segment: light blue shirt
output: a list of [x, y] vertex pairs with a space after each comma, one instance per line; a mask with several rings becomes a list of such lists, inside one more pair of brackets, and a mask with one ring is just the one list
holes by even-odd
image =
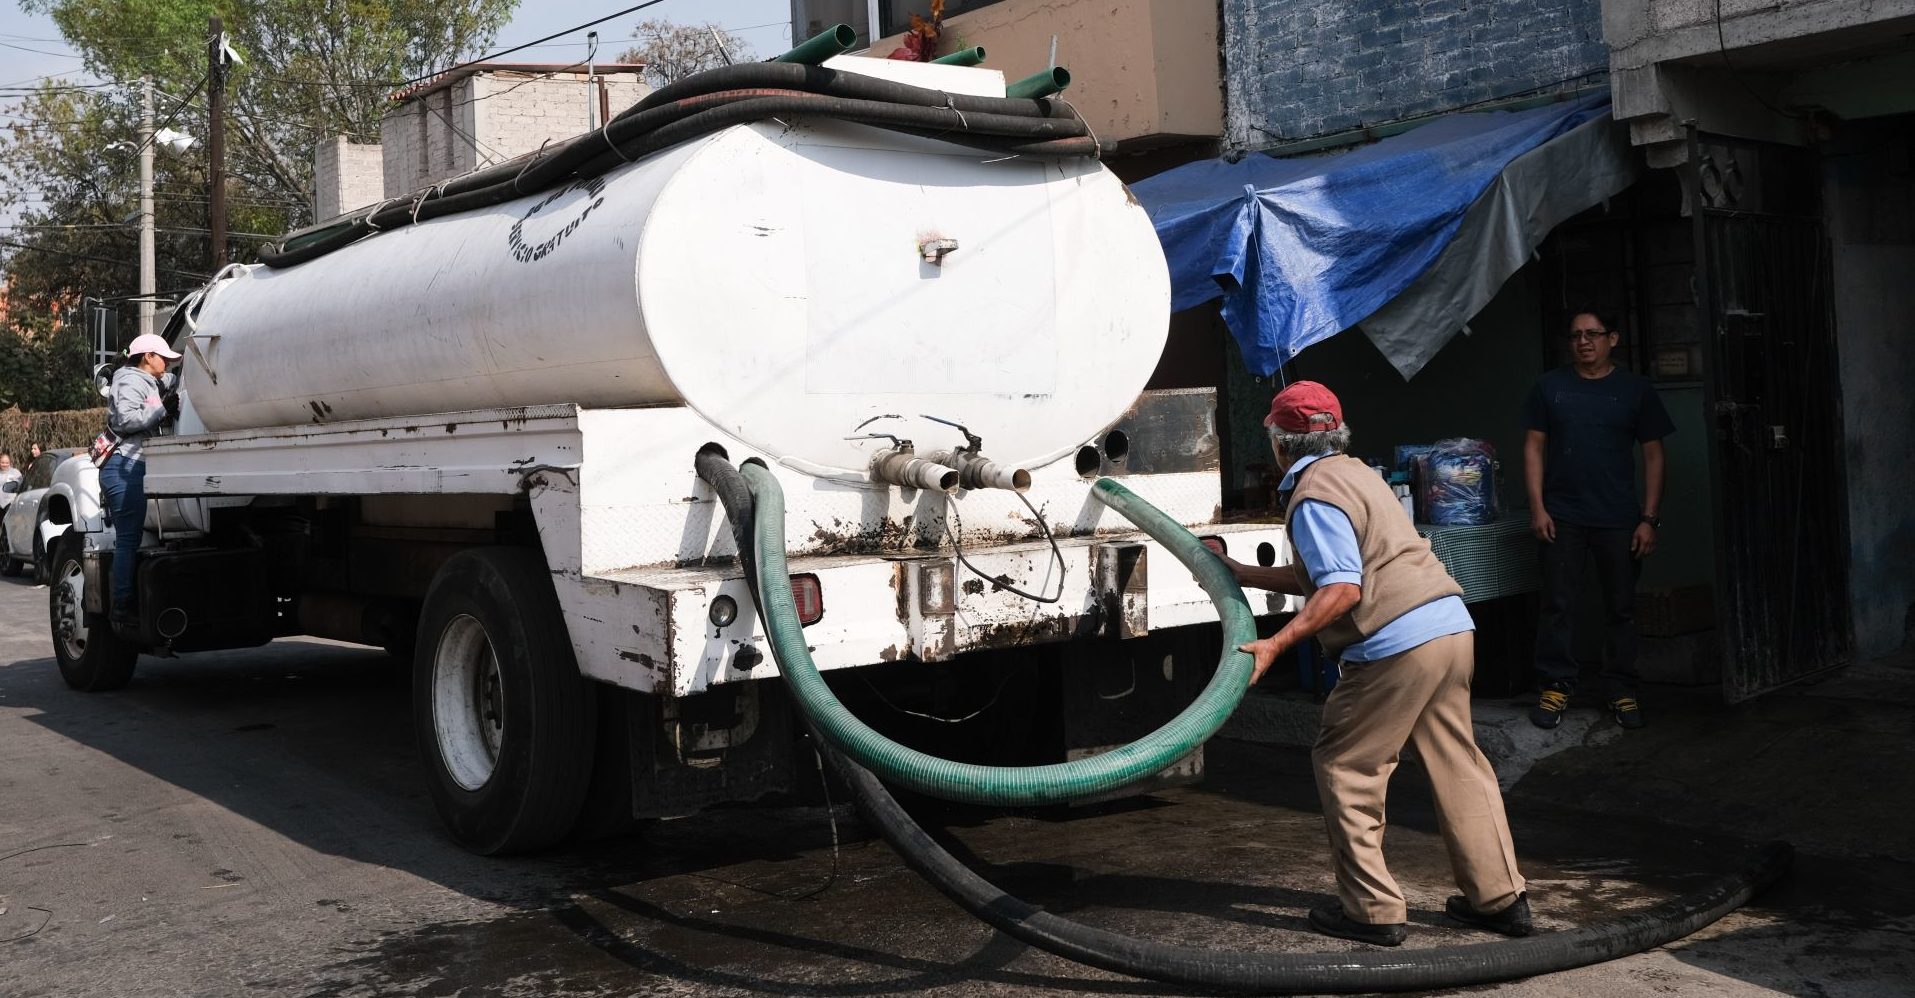
[[[1362, 585], [1363, 569], [1358, 540], [1348, 516], [1334, 505], [1316, 500], [1306, 500], [1294, 510], [1287, 527], [1310, 580], [1318, 588], [1339, 583]], [[1473, 631], [1474, 624], [1460, 596], [1447, 596], [1410, 610], [1379, 628], [1375, 633], [1343, 650], [1341, 659], [1350, 662], [1368, 662], [1395, 655], [1442, 636]], [[1320, 456], [1308, 456], [1295, 463], [1280, 484], [1280, 491], [1292, 491], [1298, 474]]]

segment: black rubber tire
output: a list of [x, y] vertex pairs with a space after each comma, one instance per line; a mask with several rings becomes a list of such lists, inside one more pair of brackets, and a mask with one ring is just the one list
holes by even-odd
[[30, 565], [34, 583], [41, 585], [48, 584], [52, 577], [52, 566], [39, 531], [36, 527], [32, 548], [32, 561]]
[[67, 576], [69, 563], [79, 564], [83, 556], [83, 538], [70, 533], [56, 541], [48, 589], [50, 632], [53, 637], [54, 655], [64, 682], [72, 689], [84, 692], [103, 692], [124, 688], [132, 677], [139, 653], [138, 646], [125, 641], [114, 633], [105, 614], [84, 613], [87, 635], [82, 654], [76, 658], [70, 654], [67, 644], [60, 636], [61, 612], [61, 587], [57, 582]]
[[0, 554], [0, 576], [10, 578], [20, 576], [23, 564], [9, 554]]
[[[443, 563], [430, 587], [421, 614], [413, 670], [413, 716], [416, 740], [427, 770], [430, 792], [449, 833], [463, 847], [482, 856], [536, 851], [562, 840], [574, 827], [591, 780], [597, 722], [596, 683], [580, 676], [547, 567], [538, 552], [521, 548], [489, 547], [464, 550]], [[496, 658], [503, 703], [501, 729], [492, 771], [476, 789], [467, 790], [454, 777], [443, 754], [435, 723], [434, 672], [448, 627], [464, 616], [477, 621]]]

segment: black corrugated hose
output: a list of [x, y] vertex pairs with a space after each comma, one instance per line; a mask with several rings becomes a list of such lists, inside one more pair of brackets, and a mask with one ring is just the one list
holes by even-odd
[[271, 267], [289, 267], [321, 256], [372, 234], [423, 220], [495, 205], [571, 183], [592, 179], [657, 151], [733, 125], [788, 115], [830, 118], [940, 138], [1007, 155], [1095, 156], [1099, 146], [1071, 105], [1059, 100], [974, 97], [906, 85], [817, 66], [782, 63], [751, 63], [705, 71], [658, 90], [595, 130], [514, 160], [465, 175], [297, 233], [260, 251], [259, 260]]
[[[1465, 987], [1555, 972], [1623, 957], [1679, 939], [1711, 924], [1778, 880], [1790, 866], [1794, 850], [1784, 841], [1759, 847], [1740, 869], [1717, 877], [1702, 888], [1639, 912], [1571, 930], [1478, 944], [1420, 949], [1322, 953], [1230, 952], [1160, 943], [1094, 928], [1051, 914], [994, 887], [955, 858], [916, 823], [875, 776], [835, 750], [812, 729], [813, 741], [857, 796], [867, 818], [907, 864], [967, 911], [1014, 939], [1083, 964], [1135, 977], [1224, 991], [1266, 994], [1374, 993]], [[714, 443], [701, 450], [694, 463], [699, 476], [714, 489], [732, 524], [748, 579], [755, 578], [749, 563], [753, 502], [743, 479]]]

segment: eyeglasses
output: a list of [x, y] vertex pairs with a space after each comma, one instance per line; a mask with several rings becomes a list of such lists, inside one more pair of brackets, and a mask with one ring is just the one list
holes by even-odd
[[1566, 335], [1569, 340], [1573, 342], [1586, 339], [1593, 341], [1612, 334], [1609, 330], [1570, 330]]

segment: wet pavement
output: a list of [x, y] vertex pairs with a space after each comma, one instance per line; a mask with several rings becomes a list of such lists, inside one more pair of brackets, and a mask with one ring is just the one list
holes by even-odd
[[[45, 634], [45, 590], [4, 583], [0, 598], [0, 995], [598, 995], [1179, 994], [1180, 990], [1085, 968], [1008, 940], [970, 918], [910, 872], [844, 805], [731, 810], [649, 825], [643, 832], [531, 859], [491, 860], [465, 855], [440, 834], [411, 743], [403, 668], [379, 652], [317, 642], [283, 642], [264, 649], [143, 662], [128, 690], [88, 697], [63, 688]], [[1785, 836], [1800, 850], [1794, 874], [1753, 904], [1683, 942], [1608, 964], [1476, 990], [1501, 994], [1908, 995], [1915, 987], [1915, 669], [1871, 665], [1811, 687], [1727, 708], [1708, 690], [1655, 690], [1653, 727], [1542, 758], [1507, 795], [1538, 921], [1562, 929], [1650, 906], [1733, 867], [1759, 841]], [[1325, 842], [1303, 750], [1220, 738], [1211, 745], [1206, 783], [1098, 808], [1027, 813], [919, 809], [955, 853], [1008, 891], [1087, 924], [1195, 946], [1292, 952], [1361, 949], [1307, 932], [1303, 914], [1332, 891]], [[1410, 947], [1474, 944], [1493, 938], [1445, 924], [1438, 912], [1451, 887], [1422, 776], [1407, 763], [1392, 786], [1390, 860], [1413, 905]]]

